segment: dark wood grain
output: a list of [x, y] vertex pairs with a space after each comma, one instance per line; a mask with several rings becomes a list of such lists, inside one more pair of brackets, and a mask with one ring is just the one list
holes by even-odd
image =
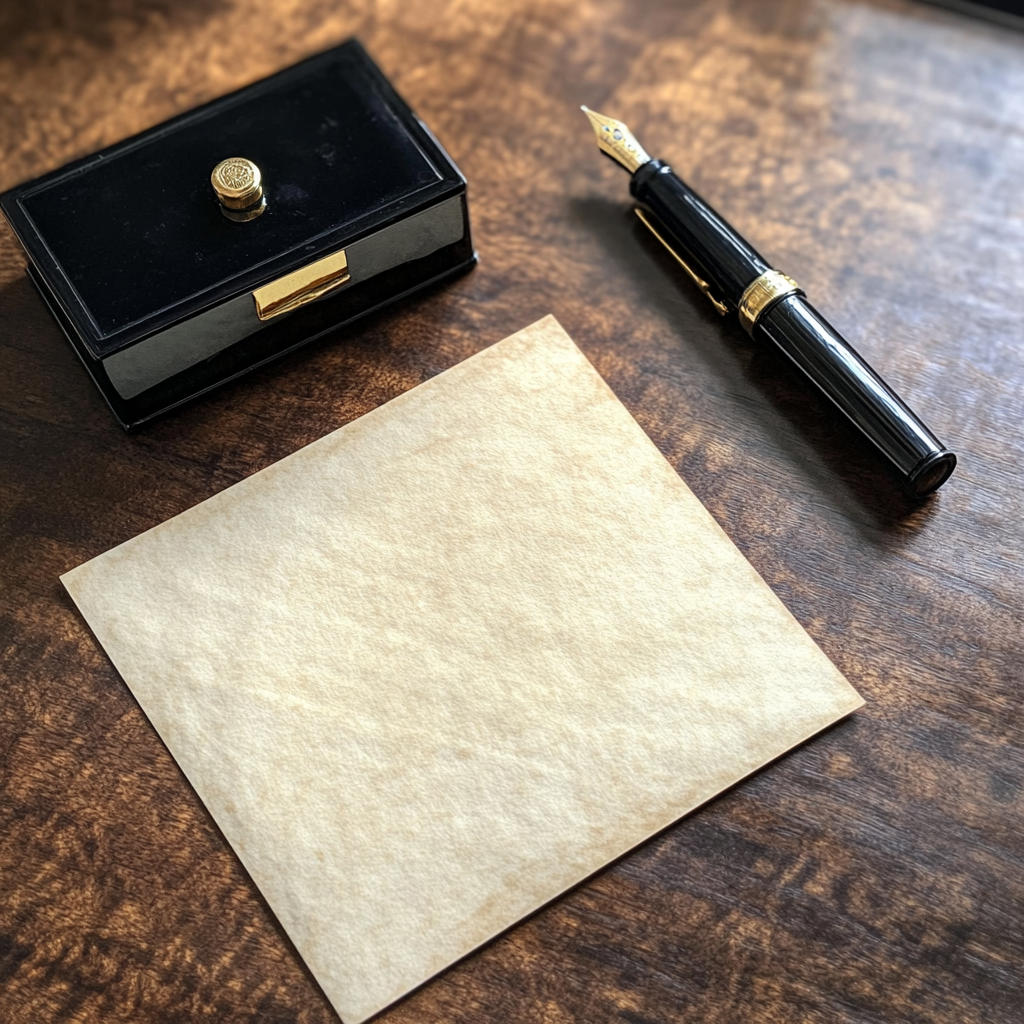
[[[1019, 1022], [1024, 1012], [1024, 602], [1022, 476], [1024, 213], [1024, 37], [924, 6], [885, 0], [661, 1], [482, 0], [412, 4], [294, 0], [42, 0], [0, 7], [0, 188], [7, 188], [357, 33], [467, 173], [480, 268], [452, 285], [283, 361], [128, 438], [120, 432], [23, 275], [23, 256], [6, 226], [0, 235], [0, 1022], [76, 1022], [321, 1024], [336, 1018], [208, 816], [61, 589], [57, 575], [237, 481], [549, 312], [554, 312], [683, 477], [815, 639], [869, 701], [866, 708], [685, 820], [383, 1014], [393, 1024], [733, 1022]], [[962, 458], [955, 477], [930, 503], [912, 510], [892, 498], [882, 468], [786, 367], [713, 312], [629, 215], [625, 176], [598, 156], [578, 103], [621, 116], [814, 299]]]

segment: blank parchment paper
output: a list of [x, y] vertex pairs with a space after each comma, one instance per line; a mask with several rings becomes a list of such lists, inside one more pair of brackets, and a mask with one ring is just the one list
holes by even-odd
[[794, 745], [860, 706], [862, 701], [722, 532], [554, 319], [548, 317], [184, 513], [64, 575], [65, 586], [346, 1024], [357, 1024], [586, 876]]

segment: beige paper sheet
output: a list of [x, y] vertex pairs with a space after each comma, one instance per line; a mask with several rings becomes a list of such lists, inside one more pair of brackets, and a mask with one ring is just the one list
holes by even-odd
[[268, 901], [345, 1024], [357, 1024], [591, 873], [759, 767], [863, 703], [722, 532], [554, 319], [548, 317], [188, 511], [64, 575], [69, 593]]

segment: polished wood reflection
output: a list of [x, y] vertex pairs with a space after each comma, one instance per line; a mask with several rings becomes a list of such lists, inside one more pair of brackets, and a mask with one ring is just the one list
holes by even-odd
[[[0, 9], [0, 189], [12, 186], [356, 34], [466, 172], [480, 266], [467, 277], [262, 370], [131, 437], [120, 432], [24, 275], [22, 253], [5, 224], [0, 240], [0, 1021], [25, 1022], [198, 1021], [318, 1024], [336, 1019], [251, 883], [60, 587], [58, 574], [213, 494], [549, 312], [556, 315], [679, 472], [803, 625], [867, 699], [868, 707], [661, 835], [383, 1014], [393, 1024], [751, 1022], [1018, 1021], [1024, 1000], [1024, 627], [1021, 420], [1024, 380], [1020, 287], [1024, 258], [1024, 36], [902, 0], [593, 0], [448, 0], [411, 4], [389, 0], [41, 0]], [[629, 211], [626, 176], [598, 155], [580, 103], [620, 116], [807, 294], [962, 459], [956, 474], [931, 502], [910, 508], [895, 496], [884, 468], [789, 368], [717, 312]]]

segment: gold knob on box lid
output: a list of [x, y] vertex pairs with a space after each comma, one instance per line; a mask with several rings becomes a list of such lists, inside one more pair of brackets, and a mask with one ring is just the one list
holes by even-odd
[[240, 221], [250, 220], [262, 213], [266, 206], [260, 169], [253, 161], [243, 157], [229, 157], [216, 165], [211, 174], [211, 182], [222, 211], [229, 219]]

